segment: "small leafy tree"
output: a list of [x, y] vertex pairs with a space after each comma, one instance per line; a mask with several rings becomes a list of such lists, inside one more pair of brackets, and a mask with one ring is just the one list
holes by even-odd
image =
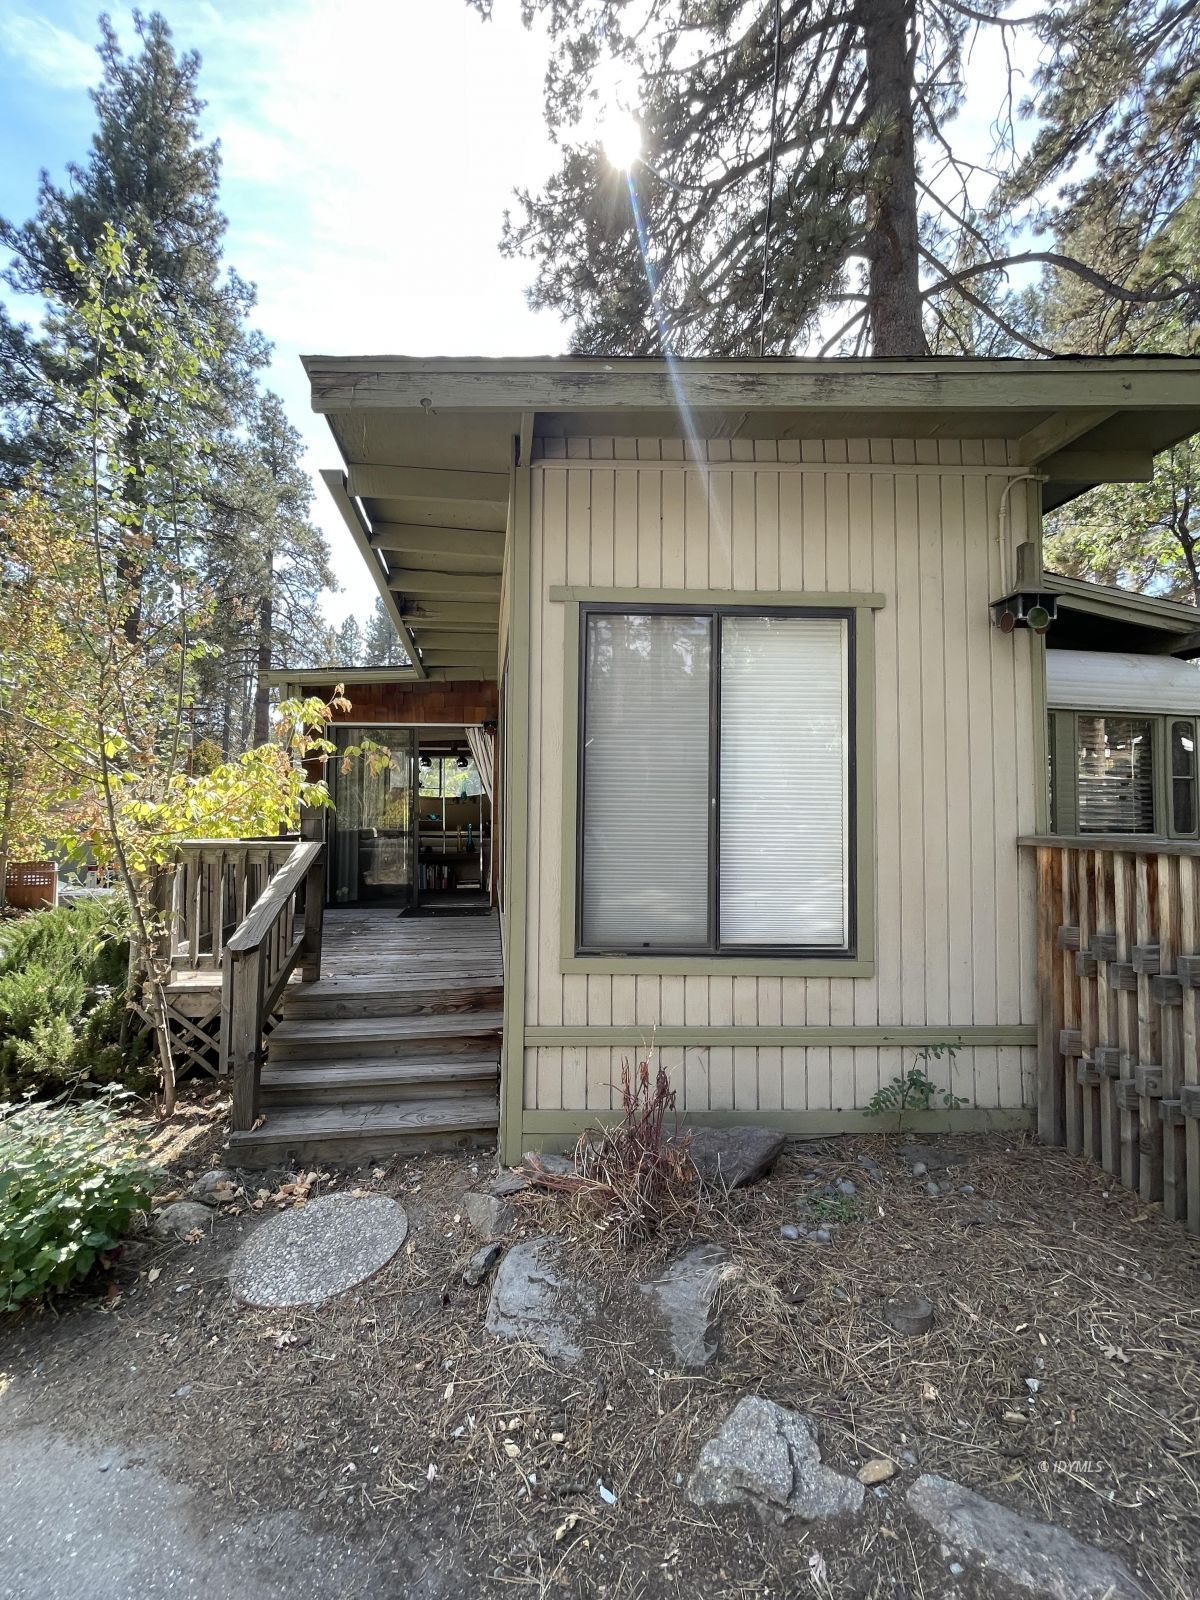
[[65, 374], [58, 391], [58, 424], [70, 442], [40, 488], [17, 495], [9, 512], [22, 520], [24, 540], [15, 567], [62, 646], [57, 667], [36, 655], [22, 703], [9, 707], [9, 720], [50, 765], [53, 779], [41, 796], [45, 830], [113, 865], [129, 904], [132, 941], [144, 1006], [155, 1027], [166, 1112], [173, 1107], [175, 1090], [153, 874], [184, 836], [264, 833], [296, 824], [300, 805], [328, 803], [320, 769], [334, 747], [323, 737], [327, 721], [345, 700], [290, 702], [278, 722], [281, 737], [205, 772], [189, 772], [187, 731], [197, 666], [212, 653], [204, 632], [211, 605], [205, 557], [204, 496], [208, 448], [201, 397], [206, 360], [201, 330], [186, 329], [187, 308], [166, 303], [140, 252], [107, 228], [90, 260], [70, 256], [78, 294], [52, 310], [49, 323]]

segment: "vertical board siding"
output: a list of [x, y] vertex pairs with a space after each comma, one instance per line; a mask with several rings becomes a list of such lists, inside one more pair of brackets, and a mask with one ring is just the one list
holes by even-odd
[[[572, 463], [533, 473], [526, 1025], [638, 1026], [650, 1042], [657, 1026], [914, 1026], [1027, 1025], [1035, 1023], [1034, 866], [1017, 851], [1017, 837], [1035, 830], [1034, 656], [1026, 635], [1007, 639], [991, 626], [987, 602], [1000, 583], [995, 521], [1005, 476], [956, 472], [957, 466], [1008, 465], [1003, 442], [896, 440], [707, 441], [576, 438], [542, 441], [542, 458]], [[610, 588], [730, 590], [766, 598], [780, 591], [879, 592], [886, 602], [874, 615], [875, 699], [874, 864], [876, 893], [875, 974], [865, 979], [561, 972], [563, 693], [566, 607], [547, 598], [551, 585]], [[826, 1111], [861, 1107], [912, 1058], [897, 1048], [745, 1046], [664, 1050], [683, 1110]], [[524, 1104], [536, 1110], [607, 1110], [615, 1103], [624, 1049], [592, 1045], [526, 1050]], [[1031, 1104], [1033, 1048], [977, 1046], [959, 1052], [952, 1089], [980, 1108]], [[703, 474], [637, 469], [637, 462], [679, 460], [698, 453], [716, 469]], [[945, 473], [879, 472], [880, 465], [943, 465]], [[1027, 502], [1013, 496], [1014, 541], [1021, 537]], [[819, 464], [814, 473], [771, 470], [776, 462]], [[762, 472], [718, 470], [728, 461], [762, 463]], [[669, 803], [673, 775], [663, 771], [663, 803]], [[631, 464], [590, 470], [598, 460]]]

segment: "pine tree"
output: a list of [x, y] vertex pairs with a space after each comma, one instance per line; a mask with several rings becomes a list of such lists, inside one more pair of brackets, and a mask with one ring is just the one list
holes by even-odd
[[407, 664], [407, 659], [398, 635], [381, 599], [377, 597], [365, 633], [363, 649], [363, 664], [370, 666], [397, 666]]
[[[1193, 7], [1152, 0], [1074, 0], [1063, 9], [1037, 4], [1008, 19], [1009, 0], [911, 0], [650, 0], [634, 9], [622, 0], [525, 0], [526, 19], [544, 18], [554, 50], [545, 92], [548, 130], [563, 156], [542, 191], [518, 190], [518, 212], [506, 224], [501, 248], [535, 263], [531, 302], [572, 318], [574, 348], [594, 353], [735, 355], [843, 351], [903, 356], [959, 347], [977, 316], [1022, 351], [1049, 352], [1010, 291], [1009, 269], [1051, 267], [1077, 275], [1111, 298], [1184, 300], [1196, 284], [1124, 285], [1062, 249], [1031, 249], [1017, 234], [1049, 187], [1066, 179], [1097, 125], [1108, 128], [1111, 149], [1136, 147], [1161, 165], [1160, 192], [1168, 198], [1195, 158], [1186, 141], [1188, 83], [1195, 116], [1196, 26]], [[1018, 26], [1039, 30], [1070, 70], [1070, 86], [1057, 98], [1041, 85], [1052, 120], [1029, 162], [1013, 161], [1011, 113], [1001, 112], [1001, 150], [990, 173], [965, 160], [953, 119], [965, 101], [968, 50], [1006, 51]], [[641, 155], [624, 173], [607, 161], [596, 124], [620, 79], [639, 132]], [[1088, 75], [1124, 31], [1138, 41], [1103, 78], [1119, 95], [1112, 111], [1084, 92]], [[1138, 139], [1156, 115], [1147, 101], [1175, 77], [1169, 137]], [[1106, 198], [1097, 187], [1082, 197], [1099, 208]], [[1139, 62], [1154, 77], [1139, 89]], [[1149, 183], [1134, 198], [1150, 207]], [[487, 16], [491, 0], [469, 0]]]

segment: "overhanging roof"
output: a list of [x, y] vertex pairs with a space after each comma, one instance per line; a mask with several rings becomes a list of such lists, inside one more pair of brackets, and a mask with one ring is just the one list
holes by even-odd
[[1050, 709], [1195, 715], [1200, 712], [1200, 665], [1169, 656], [1111, 653], [1061, 649], [1047, 651], [1047, 701]]
[[347, 470], [323, 474], [422, 676], [494, 676], [503, 542], [515, 438], [527, 453], [537, 439], [580, 435], [723, 438], [899, 437], [1003, 440], [1009, 464], [1041, 475], [1043, 507], [1049, 510], [1100, 482], [1146, 480], [1155, 453], [1200, 430], [1200, 360], [1162, 356], [1036, 360], [912, 359], [782, 359], [735, 361], [568, 357], [510, 359], [304, 356], [315, 411], [326, 414]]

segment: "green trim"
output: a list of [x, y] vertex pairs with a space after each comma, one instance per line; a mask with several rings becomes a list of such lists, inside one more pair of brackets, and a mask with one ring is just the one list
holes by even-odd
[[551, 585], [547, 591], [550, 602], [572, 603], [579, 602], [603, 604], [728, 606], [732, 605], [772, 607], [816, 607], [880, 609], [887, 603], [885, 597], [878, 593], [819, 591], [744, 591], [634, 588], [606, 588], [570, 585]]
[[[869, 1116], [863, 1110], [837, 1109], [817, 1111], [700, 1111], [682, 1114], [684, 1126], [709, 1127], [755, 1126], [777, 1129], [795, 1137], [822, 1137], [849, 1134], [895, 1134], [894, 1118]], [[904, 1131], [916, 1133], [968, 1133], [1028, 1131], [1035, 1126], [1035, 1112], [1030, 1108], [962, 1108], [905, 1114]], [[619, 1121], [619, 1113], [572, 1111], [526, 1111], [522, 1119], [522, 1149], [564, 1148], [573, 1143], [584, 1131]]]
[[[874, 610], [883, 601], [876, 595], [836, 596], [812, 591], [803, 596], [740, 591], [731, 596], [704, 591], [550, 589], [550, 599], [560, 598], [567, 608], [564, 626], [564, 722], [562, 782], [562, 824], [560, 957], [562, 972], [600, 975], [741, 976], [856, 979], [875, 976], [875, 665]], [[695, 955], [577, 955], [575, 944], [576, 914], [576, 861], [579, 746], [579, 650], [580, 604], [585, 598], [606, 601], [614, 596], [618, 603], [671, 604], [823, 605], [850, 604], [855, 612], [855, 653], [856, 875], [856, 952], [845, 957]]]
[[[739, 957], [706, 954], [695, 956], [662, 955], [580, 956], [565, 953], [566, 944], [573, 944], [568, 931], [574, 927], [574, 889], [567, 890], [564, 878], [563, 906], [566, 917], [568, 891], [571, 897], [571, 922], [564, 925], [562, 967], [563, 973], [584, 973], [596, 975], [721, 976], [793, 977], [798, 978], [869, 978], [875, 975], [874, 958], [785, 956]], [[860, 942], [864, 937], [864, 924], [860, 921]]]
[[1037, 1042], [1037, 1024], [947, 1025], [813, 1026], [607, 1025], [526, 1026], [523, 1038], [527, 1047], [652, 1046], [656, 1048], [701, 1047], [844, 1047], [895, 1048], [948, 1044], [963, 1048], [983, 1047], [1034, 1046]]
[[511, 533], [512, 559], [510, 589], [509, 680], [506, 701], [506, 762], [509, 814], [503, 821], [508, 832], [505, 856], [511, 868], [504, 895], [506, 960], [501, 1061], [501, 1107], [500, 1148], [502, 1161], [509, 1165], [520, 1157], [522, 1145], [521, 1119], [524, 1096], [524, 1052], [527, 878], [529, 760], [528, 753], [530, 666], [530, 602], [531, 478], [528, 465], [513, 468]]

